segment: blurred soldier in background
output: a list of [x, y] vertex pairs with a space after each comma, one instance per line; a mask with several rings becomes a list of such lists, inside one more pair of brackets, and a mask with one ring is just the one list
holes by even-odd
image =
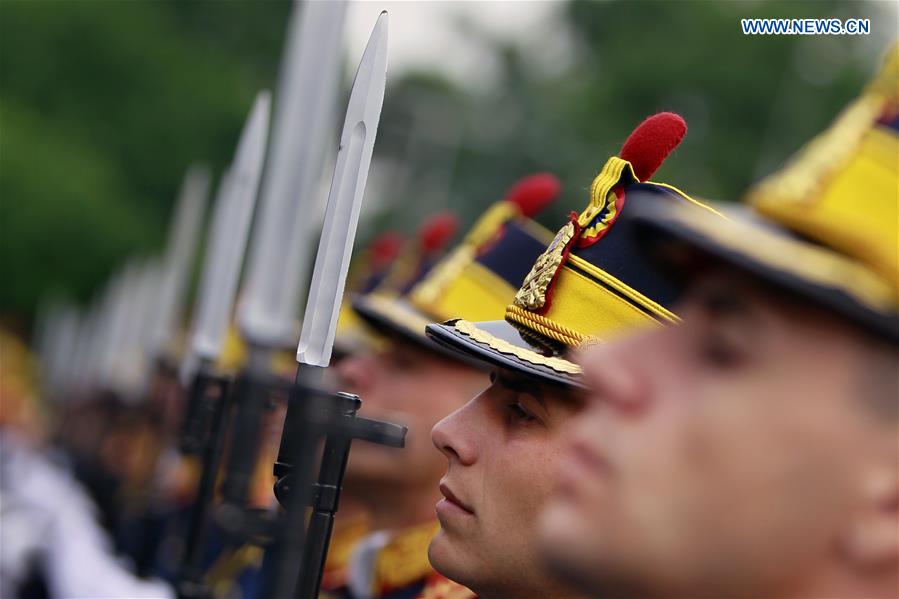
[[95, 507], [83, 489], [66, 470], [65, 466], [49, 458], [46, 416], [34, 385], [32, 359], [20, 341], [0, 331], [0, 480], [0, 505], [3, 521], [0, 531], [0, 597], [149, 597], [160, 598], [173, 596], [171, 589], [159, 582], [142, 581], [130, 574], [114, 555], [111, 540], [100, 526]]
[[[400, 255], [405, 244], [403, 236], [395, 231], [389, 231], [379, 235], [372, 240], [360, 258], [352, 262], [348, 275], [345, 292], [347, 296], [368, 294], [379, 288], [384, 290], [385, 281], [390, 275], [397, 259]], [[334, 365], [347, 356], [369, 349], [377, 345], [377, 339], [360, 319], [348, 301], [342, 303], [335, 340], [334, 354], [331, 361]], [[443, 226], [447, 239], [437, 239], [445, 245], [456, 232], [455, 217], [448, 213], [443, 213], [435, 216], [426, 223], [420, 236], [419, 242], [424, 244], [424, 236], [433, 223], [446, 222]], [[433, 252], [442, 254], [445, 248], [433, 248]]]
[[[451, 212], [441, 212], [426, 219], [413, 239], [405, 240], [397, 232], [387, 232], [374, 239], [359, 262], [352, 266], [348, 276], [348, 290], [344, 295], [349, 298], [377, 292], [382, 297], [397, 297], [424, 277], [442, 257], [458, 229], [458, 219]], [[341, 497], [339, 515], [336, 519], [321, 585], [327, 596], [347, 592], [348, 570], [350, 558], [358, 542], [371, 531], [370, 513], [365, 501], [345, 491]], [[384, 339], [362, 320], [349, 301], [342, 302], [335, 342], [332, 373], [340, 373], [340, 361], [354, 356], [380, 351], [384, 346]]]
[[899, 592], [899, 297], [899, 47], [893, 47], [883, 72], [856, 101], [782, 170], [749, 191], [747, 206], [726, 222], [671, 205], [636, 213], [635, 230], [647, 251], [670, 271], [681, 273], [689, 287], [679, 306], [683, 324], [588, 350], [580, 358], [589, 390], [586, 409], [575, 421], [567, 441], [559, 491], [541, 517], [542, 550], [557, 572], [599, 597], [896, 597]]
[[683, 204], [700, 213], [710, 211], [673, 187], [646, 181], [681, 140], [687, 127], [678, 115], [663, 112], [646, 120], [629, 136], [619, 156], [610, 158], [590, 187], [590, 203], [580, 215], [573, 215], [534, 264], [511, 304], [504, 308], [505, 320], [475, 323], [459, 319], [427, 327], [427, 332], [440, 346], [477, 360], [492, 370], [491, 386], [434, 427], [431, 438], [449, 463], [439, 489], [444, 497], [436, 506], [441, 529], [429, 548], [430, 561], [440, 573], [473, 589], [481, 598], [535, 598], [572, 597], [577, 594], [547, 574], [539, 562], [534, 540], [536, 517], [552, 489], [553, 475], [565, 441], [561, 428], [578, 409], [583, 385], [580, 368], [569, 360], [568, 352], [581, 344], [600, 342], [622, 331], [675, 322], [678, 318], [669, 310], [674, 288], [650, 269], [628, 240], [619, 214], [647, 204]]
[[[210, 518], [204, 552], [205, 583], [214, 597], [257, 597], [264, 585], [263, 548], [259, 538], [247, 539], [247, 534], [234, 534], [223, 527], [216, 518]], [[194, 456], [181, 456], [178, 466], [172, 473], [173, 479], [160, 490], [170, 494], [170, 502], [181, 506], [180, 510], [169, 519], [165, 536], [155, 556], [157, 568], [173, 581], [177, 578], [185, 539], [187, 512], [195, 495], [197, 462]], [[285, 401], [273, 400], [263, 416], [258, 456], [250, 485], [247, 508], [257, 514], [274, 511], [276, 503], [272, 485], [272, 465], [275, 461], [286, 408]], [[224, 373], [236, 373], [245, 365], [249, 350], [235, 327], [231, 327], [226, 337], [222, 353], [216, 365], [216, 371]], [[272, 373], [289, 381], [294, 377], [295, 362], [292, 350], [277, 350], [271, 354], [270, 367]], [[193, 473], [184, 475], [185, 469]]]
[[460, 312], [473, 317], [499, 315], [550, 236], [548, 232], [529, 219], [556, 197], [560, 186], [554, 177], [542, 173], [522, 180], [509, 191], [505, 199], [491, 206], [457, 247], [432, 269], [416, 269], [412, 283], [399, 286], [399, 294], [377, 290], [354, 299], [353, 306], [362, 319], [384, 336], [380, 347], [346, 357], [337, 368], [343, 388], [364, 397], [362, 413], [369, 417], [388, 419], [409, 426], [405, 449], [401, 452], [372, 445], [352, 451], [345, 479], [346, 494], [365, 504], [369, 514], [371, 531], [354, 546], [348, 558], [345, 587], [334, 591], [338, 595], [357, 598], [373, 597], [472, 596], [469, 591], [433, 575], [426, 549], [437, 529], [434, 512], [442, 459], [429, 442], [428, 430], [443, 416], [460, 406], [488, 383], [484, 370], [431, 344], [423, 333], [426, 323]]

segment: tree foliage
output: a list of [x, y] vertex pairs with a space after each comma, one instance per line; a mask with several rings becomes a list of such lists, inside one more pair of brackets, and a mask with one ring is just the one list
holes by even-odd
[[[872, 37], [742, 36], [738, 22], [745, 17], [869, 17], [872, 4], [835, 1], [727, 2], [648, 0], [626, 2], [575, 0], [562, 5], [557, 39], [524, 35], [516, 43], [496, 39], [470, 22], [459, 23], [470, 40], [490, 48], [484, 62], [498, 66], [488, 89], [460, 85], [432, 71], [390, 76], [376, 152], [379, 208], [368, 230], [389, 225], [410, 228], [428, 212], [450, 206], [468, 223], [520, 176], [544, 169], [561, 176], [566, 193], [543, 222], [555, 229], [564, 213], [582, 208], [591, 179], [639, 121], [657, 110], [675, 110], [688, 118], [688, 138], [656, 176], [697, 196], [731, 200], [822, 128], [859, 89], [883, 50]], [[94, 2], [4, 0], [0, 5], [0, 219], [4, 283], [0, 290], [0, 315], [29, 318], [41, 296], [61, 292], [83, 301], [126, 256], [159, 250], [181, 175], [189, 163], [204, 159], [219, 173], [233, 150], [238, 132], [255, 93], [275, 82], [289, 7], [287, 2], [138, 1]], [[564, 68], [546, 68], [560, 44], [566, 50]]]
[[89, 2], [4, 0], [0, 5], [0, 219], [4, 284], [0, 288], [0, 314], [29, 317], [41, 295], [58, 292], [85, 301], [112, 270], [129, 255], [158, 251], [166, 231], [167, 221], [182, 175], [191, 161], [204, 160], [219, 172], [232, 153], [240, 127], [256, 92], [274, 82], [289, 6], [286, 2]]

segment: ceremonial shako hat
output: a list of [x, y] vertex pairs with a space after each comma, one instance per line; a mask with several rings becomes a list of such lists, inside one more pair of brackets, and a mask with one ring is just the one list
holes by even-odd
[[618, 156], [610, 158], [592, 183], [588, 206], [578, 215], [574, 213], [533, 265], [513, 301], [504, 311], [505, 320], [480, 322], [465, 318], [427, 326], [427, 334], [440, 344], [493, 365], [507, 368], [553, 384], [580, 385], [580, 368], [565, 357], [570, 349], [587, 343], [600, 342], [622, 331], [658, 324], [674, 323], [679, 319], [669, 308], [678, 295], [676, 286], [656, 271], [637, 250], [625, 223], [619, 221], [620, 215], [638, 205], [651, 204], [687, 205], [697, 212], [713, 212], [674, 187], [647, 180], [685, 135], [686, 125], [680, 116], [670, 113], [660, 113], [647, 119], [629, 136]]
[[395, 231], [389, 231], [376, 237], [366, 248], [361, 266], [360, 272], [350, 272], [352, 287], [357, 293], [368, 293], [378, 287], [384, 280], [390, 271], [391, 266], [398, 257], [405, 241], [402, 235]]
[[425, 328], [429, 323], [460, 315], [475, 319], [501, 317], [536, 257], [542, 252], [551, 237], [551, 233], [530, 219], [557, 197], [560, 187], [556, 178], [548, 174], [537, 174], [524, 179], [511, 188], [504, 199], [492, 205], [478, 220], [459, 245], [451, 251], [426, 275], [399, 296], [375, 292], [354, 298], [353, 307], [370, 324], [383, 332], [403, 337], [433, 350], [438, 349], [426, 337]]
[[348, 287], [348, 300], [342, 302], [334, 348], [337, 359], [366, 348], [379, 348], [384, 340], [373, 333], [353, 308], [350, 298], [373, 293], [383, 297], [397, 298], [423, 278], [440, 259], [458, 229], [458, 220], [453, 213], [441, 212], [426, 219], [413, 239], [405, 241], [396, 233], [389, 233], [376, 238], [365, 253], [364, 262], [351, 269], [352, 285]]
[[712, 256], [807, 301], [836, 313], [880, 336], [899, 343], [899, 45], [892, 47], [884, 66], [860, 97], [851, 103], [827, 129], [799, 151], [784, 167], [749, 190], [745, 205], [729, 213], [729, 220], [712, 219], [698, 211], [682, 211], [673, 206], [659, 206], [633, 214], [637, 240], [643, 244], [653, 259], [658, 259], [671, 270], [698, 255]]
[[455, 236], [459, 226], [457, 217], [449, 212], [441, 212], [426, 219], [420, 227], [414, 239], [403, 246], [387, 272], [376, 281], [370, 282], [366, 289], [358, 289], [354, 295], [376, 294], [387, 297], [398, 297], [404, 295], [428, 274], [434, 266], [444, 255], [451, 241]]
[[[357, 293], [369, 293], [383, 284], [400, 253], [405, 241], [400, 233], [393, 231], [389, 231], [376, 237], [366, 248], [362, 255], [351, 264], [346, 287], [350, 294]], [[375, 340], [360, 320], [348, 301], [343, 301], [341, 305], [334, 345], [334, 357], [339, 359], [361, 348], [375, 344]]]

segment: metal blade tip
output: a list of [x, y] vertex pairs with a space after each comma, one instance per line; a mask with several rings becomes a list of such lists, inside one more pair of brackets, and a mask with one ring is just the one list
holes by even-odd
[[389, 18], [388, 12], [384, 9], [379, 15], [375, 25], [375, 29], [382, 28], [386, 28], [388, 24]]

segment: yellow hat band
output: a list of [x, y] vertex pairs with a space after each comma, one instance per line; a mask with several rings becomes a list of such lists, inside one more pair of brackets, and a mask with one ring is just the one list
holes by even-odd
[[431, 323], [431, 319], [415, 311], [393, 297], [376, 293], [364, 295], [361, 299], [368, 307], [389, 320], [394, 324], [401, 327], [407, 331], [416, 335], [422, 335], [426, 326]]
[[858, 151], [848, 158], [840, 169], [832, 173], [819, 191], [808, 198], [784, 200], [783, 192], [760, 190], [755, 194], [757, 211], [788, 227], [866, 262], [895, 288], [899, 287], [899, 184], [899, 136], [874, 127], [865, 134], [858, 147]]
[[514, 304], [506, 308], [507, 320], [568, 346], [576, 346], [588, 342], [607, 339], [621, 331], [634, 329], [658, 323], [673, 323], [679, 320], [674, 313], [586, 260], [572, 254], [560, 269], [553, 293], [553, 299], [548, 309], [542, 315]]
[[473, 248], [477, 248], [488, 242], [490, 238], [494, 236], [501, 226], [508, 221], [521, 216], [521, 212], [517, 205], [506, 201], [501, 201], [493, 204], [478, 220], [473, 227], [467, 234], [463, 244]]
[[[514, 296], [517, 289], [502, 276], [478, 261], [478, 250], [488, 244], [500, 228], [521, 213], [517, 206], [509, 202], [499, 202], [492, 207], [479, 220], [464, 242], [447, 256], [418, 284], [409, 293], [410, 303], [425, 314], [440, 322], [461, 316], [473, 321], [497, 319], [501, 317], [510, 298]], [[520, 219], [517, 225], [541, 246], [549, 235], [547, 231], [532, 221]]]
[[671, 211], [668, 217], [686, 229], [700, 232], [703, 236], [728, 249], [751, 257], [756, 260], [817, 285], [842, 290], [860, 304], [878, 313], [888, 314], [897, 312], [897, 300], [891, 285], [863, 264], [829, 248], [784, 236], [775, 232], [736, 219], [723, 222], [711, 218], [705, 213], [678, 211]]
[[460, 319], [451, 324], [454, 329], [476, 341], [484, 344], [498, 352], [518, 358], [535, 365], [546, 366], [558, 372], [577, 375], [582, 373], [581, 367], [564, 358], [555, 356], [546, 356], [520, 346], [515, 345], [497, 337], [482, 329], [472, 322]]
[[899, 44], [889, 52], [885, 66], [862, 96], [845, 109], [829, 128], [804, 147], [786, 167], [758, 184], [747, 196], [759, 213], [775, 222], [859, 261], [876, 273], [892, 288], [894, 297], [899, 297], [899, 165], [899, 132], [895, 129], [899, 103]]
[[410, 295], [410, 299], [413, 305], [439, 322], [461, 315], [474, 321], [496, 319], [502, 314], [506, 305], [516, 290], [498, 275], [474, 260], [474, 252], [470, 247], [464, 246], [457, 249], [441, 268], [446, 267], [447, 271], [452, 270], [451, 276], [439, 280], [430, 278], [414, 289]]

